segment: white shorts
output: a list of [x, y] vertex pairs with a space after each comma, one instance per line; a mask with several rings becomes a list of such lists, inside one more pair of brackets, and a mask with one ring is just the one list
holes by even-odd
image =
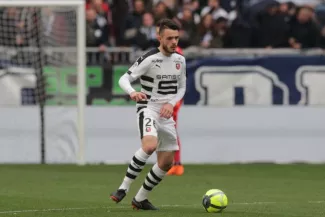
[[168, 119], [160, 117], [159, 113], [158, 113], [147, 108], [142, 108], [137, 114], [138, 131], [141, 139], [145, 136], [156, 136], [158, 139], [158, 144], [157, 151], [175, 151], [179, 150], [177, 142], [177, 134], [176, 129], [175, 122], [172, 117]]

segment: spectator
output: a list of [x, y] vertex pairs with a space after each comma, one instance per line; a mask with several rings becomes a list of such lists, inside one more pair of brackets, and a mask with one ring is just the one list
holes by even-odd
[[292, 48], [300, 49], [301, 48], [313, 48], [319, 46], [320, 46], [320, 41], [321, 37], [320, 30], [313, 21], [312, 19], [313, 15], [313, 11], [311, 8], [305, 7], [301, 7], [303, 8], [298, 9], [297, 13], [295, 17], [291, 23], [291, 29], [290, 34], [289, 43]]
[[220, 4], [222, 8], [226, 10], [228, 12], [230, 12], [236, 9], [237, 4], [237, 0], [220, 0]]
[[317, 18], [318, 22], [321, 26], [325, 26], [325, 2], [321, 4], [316, 7], [315, 8], [315, 14]]
[[191, 12], [195, 25], [198, 25], [200, 23], [201, 19], [200, 15], [194, 11], [198, 10], [196, 9], [197, 5], [194, 2], [198, 2], [196, 1], [195, 1], [188, 3], [187, 3], [183, 5], [183, 9], [177, 14], [177, 18], [180, 20], [182, 20], [183, 19], [184, 9], [189, 9]]
[[14, 7], [9, 7], [4, 9], [4, 10], [1, 14], [2, 16], [0, 22], [1, 20], [0, 26], [2, 30], [1, 33], [0, 37], [0, 41], [1, 45], [10, 46], [22, 46], [27, 42], [25, 38], [26, 34], [24, 34], [25, 28], [26, 27], [23, 19], [21, 19], [21, 14], [19, 9]]
[[156, 27], [155, 27], [153, 15], [150, 13], [145, 13], [142, 18], [142, 24], [138, 30], [135, 36], [133, 45], [140, 47], [143, 50], [145, 50], [155, 46], [157, 44], [156, 33]]
[[224, 39], [226, 34], [228, 30], [228, 26], [227, 25], [228, 21], [227, 18], [223, 17], [218, 17], [220, 18], [217, 18], [214, 24], [212, 31], [212, 35], [213, 37], [210, 44], [209, 48], [223, 48], [224, 44]]
[[199, 14], [200, 7], [200, 3], [199, 0], [191, 0], [190, 6], [192, 11], [194, 12], [192, 13]]
[[[216, 47], [233, 48], [248, 48], [252, 47], [269, 48], [290, 47], [293, 43], [289, 38], [289, 34], [293, 34], [293, 30], [298, 27], [291, 28], [291, 25], [298, 25], [295, 13], [296, 7], [292, 2], [285, 0], [280, 3], [268, 5], [276, 0], [230, 0], [152, 0], [152, 12], [155, 22], [163, 18], [172, 18], [179, 23], [181, 27], [180, 36], [180, 46], [184, 48], [191, 46]], [[133, 4], [128, 4], [132, 0], [122, 1], [133, 9], [127, 16], [118, 18], [120, 19], [114, 22], [115, 28], [120, 29], [123, 33], [127, 43], [123, 42], [123, 44], [129, 46], [139, 43], [141, 48], [147, 47], [147, 41], [139, 42], [139, 38], [143, 38], [143, 27], [140, 23], [140, 17], [149, 10], [150, 0], [134, 0]], [[214, 30], [208, 30], [202, 26], [207, 27], [211, 17], [214, 23]], [[124, 20], [125, 25], [119, 26], [120, 20]], [[201, 22], [201, 19], [205, 18], [208, 13], [207, 21]], [[116, 1], [110, 0], [116, 5]], [[174, 12], [178, 15], [174, 18]], [[199, 11], [200, 15], [194, 13]], [[320, 29], [317, 34], [320, 36]], [[200, 10], [200, 5], [204, 7]], [[294, 34], [299, 34], [300, 30]], [[119, 38], [117, 34], [114, 38]], [[318, 39], [318, 45], [320, 40]]]
[[278, 3], [268, 5], [264, 12], [263, 10], [257, 17], [257, 23], [255, 35], [255, 47], [262, 48], [269, 48], [288, 47], [288, 41], [289, 27], [285, 20], [285, 17], [279, 13], [278, 8]]
[[213, 19], [211, 14], [206, 14], [202, 19], [199, 25], [198, 26], [198, 32], [196, 35], [195, 40], [193, 44], [196, 45], [198, 45], [205, 48], [210, 47], [210, 44], [213, 36], [212, 35]]
[[237, 17], [231, 24], [224, 38], [224, 48], [248, 48], [252, 47], [253, 43], [253, 30], [250, 24], [240, 17]]
[[283, 2], [285, 3], [281, 3], [279, 9], [280, 15], [281, 13], [284, 17], [286, 22], [290, 22], [294, 16], [296, 12], [296, 6], [291, 2]]
[[183, 8], [182, 17], [179, 21], [181, 25], [182, 28], [180, 32], [180, 36], [179, 45], [181, 48], [185, 48], [193, 44], [193, 39], [195, 39], [196, 30], [196, 26], [194, 20], [192, 12], [189, 8]]
[[212, 14], [213, 19], [216, 20], [218, 17], [223, 16], [227, 16], [228, 14], [224, 9], [220, 7], [220, 3], [219, 0], [209, 0], [208, 2], [208, 6], [204, 7], [201, 12], [201, 17], [209, 13]]
[[142, 24], [142, 17], [145, 12], [145, 6], [143, 0], [135, 0], [134, 3], [134, 11], [128, 14], [126, 21], [125, 29], [128, 30], [128, 29], [139, 28]]
[[163, 1], [159, 1], [154, 7], [153, 11], [154, 17], [154, 22], [157, 23], [160, 19], [165, 18], [170, 18], [170, 19], [174, 17], [171, 10], [169, 9]]
[[179, 0], [178, 4], [178, 8], [183, 8], [185, 6], [190, 8], [192, 12], [198, 14], [200, 17], [200, 10], [201, 12], [200, 4], [200, 0]]
[[[289, 47], [298, 49], [303, 48], [325, 47], [325, 4], [323, 3], [315, 7], [304, 6], [299, 8], [294, 4], [303, 4], [314, 5], [320, 0], [308, 0], [232, 0], [86, 0], [86, 31], [87, 47], [98, 47], [101, 51], [105, 51], [107, 45], [122, 46], [131, 46], [138, 45], [142, 50], [155, 46], [154, 27], [156, 22], [163, 18], [170, 18], [176, 21], [181, 27], [179, 45], [183, 48], [190, 46], [200, 46], [206, 48], [248, 48], [252, 47], [265, 48], [278, 48]], [[29, 20], [34, 19], [26, 15], [30, 9], [8, 7], [0, 10], [0, 27], [7, 30], [0, 35], [0, 44], [18, 47], [32, 45], [33, 40], [25, 38], [30, 34]], [[54, 13], [44, 8], [42, 21], [44, 33], [44, 41], [51, 46], [68, 46], [72, 44], [75, 37], [69, 30], [69, 26], [76, 25], [72, 19], [67, 20], [61, 13]], [[61, 29], [60, 33], [53, 33], [59, 28]], [[76, 16], [71, 12], [68, 16]], [[281, 3], [268, 5], [275, 2]]]
[[98, 14], [104, 17], [107, 17], [108, 14], [110, 9], [108, 4], [102, 0], [88, 0], [86, 4], [86, 10], [90, 8], [91, 8], [95, 9]]
[[145, 8], [145, 11], [152, 11], [154, 3], [154, 1], [152, 0], [143, 0]]
[[173, 11], [175, 11], [177, 4], [176, 0], [165, 0], [163, 1], [168, 8]]
[[129, 10], [129, 6], [130, 8], [128, 1], [122, 0], [110, 0], [112, 1], [111, 5], [112, 11], [112, 17], [113, 29], [115, 40], [116, 46], [124, 46], [125, 44], [125, 40], [124, 36], [125, 32], [125, 26], [126, 18], [128, 14]]
[[96, 12], [96, 10], [92, 8], [89, 8], [86, 12], [86, 17], [87, 21], [86, 26], [86, 38], [87, 42], [86, 45], [90, 47], [99, 47], [100, 50], [103, 51], [105, 50], [105, 45], [108, 45], [108, 27], [107, 20]]
[[[322, 2], [322, 0], [291, 0], [291, 2], [297, 5], [302, 6], [314, 6]], [[281, 3], [289, 1], [287, 0], [276, 0]]]

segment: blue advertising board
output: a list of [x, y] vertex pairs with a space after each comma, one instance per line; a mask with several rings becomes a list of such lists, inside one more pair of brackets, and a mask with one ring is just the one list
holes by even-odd
[[325, 57], [321, 55], [313, 56], [291, 55], [293, 56], [275, 56], [259, 57], [241, 58], [227, 57], [223, 58], [217, 57], [192, 60], [187, 62], [187, 91], [184, 99], [184, 103], [190, 105], [203, 105], [226, 106], [249, 105], [253, 106], [292, 105], [325, 105]]

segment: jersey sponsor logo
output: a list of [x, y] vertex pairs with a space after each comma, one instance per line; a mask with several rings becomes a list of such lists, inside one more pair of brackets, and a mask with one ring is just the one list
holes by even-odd
[[159, 81], [158, 85], [158, 89], [157, 93], [164, 95], [173, 94], [177, 94], [178, 89], [177, 82], [179, 81], [175, 80], [163, 80]]
[[166, 79], [170, 80], [173, 79], [171, 80], [180, 79], [181, 75], [156, 75], [156, 79], [161, 80], [168, 80]]
[[161, 59], [156, 59], [151, 61], [153, 62], [151, 63], [162, 63], [164, 61]]

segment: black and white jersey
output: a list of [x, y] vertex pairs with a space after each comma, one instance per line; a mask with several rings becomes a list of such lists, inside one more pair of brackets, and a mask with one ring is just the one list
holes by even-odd
[[129, 94], [135, 90], [131, 87], [131, 83], [140, 78], [141, 87], [141, 91], [147, 95], [147, 100], [143, 101], [137, 102], [137, 107], [141, 107], [145, 106], [159, 112], [162, 105], [166, 103], [171, 103], [174, 107], [177, 102], [183, 98], [186, 88], [186, 65], [185, 58], [181, 55], [177, 53], [167, 56], [160, 52], [157, 47], [138, 58], [138, 60], [130, 67], [128, 72], [122, 76], [119, 82], [121, 88]]

